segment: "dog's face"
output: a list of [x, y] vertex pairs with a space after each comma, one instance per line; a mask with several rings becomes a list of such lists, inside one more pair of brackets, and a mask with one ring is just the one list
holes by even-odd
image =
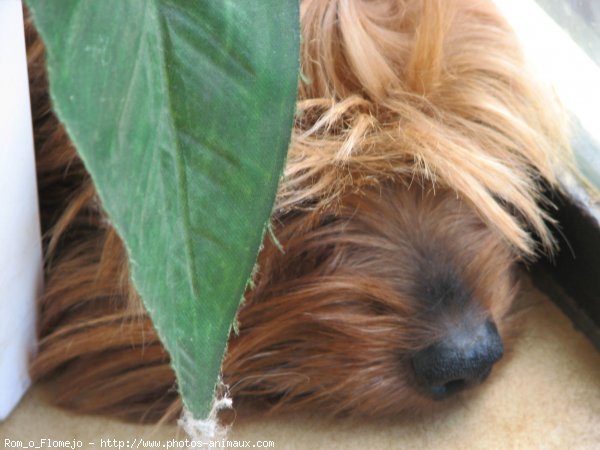
[[282, 252], [268, 238], [260, 258], [257, 286], [249, 292], [239, 315], [240, 334], [231, 338], [223, 375], [234, 396], [262, 396], [274, 398], [276, 407], [308, 408], [373, 415], [392, 414], [409, 409], [423, 409], [485, 379], [504, 352], [510, 330], [507, 314], [516, 294], [515, 263], [553, 245], [542, 206], [541, 179], [554, 183], [554, 165], [566, 143], [560, 115], [551, 100], [528, 74], [514, 35], [490, 2], [455, 0], [422, 0], [340, 1], [302, 0], [302, 70], [297, 117], [284, 180], [279, 193], [274, 220]]
[[235, 396], [267, 396], [288, 407], [322, 407], [334, 412], [350, 412], [371, 415], [391, 414], [424, 406], [483, 381], [503, 353], [502, 335], [507, 332], [505, 318], [515, 295], [514, 256], [510, 247], [482, 222], [473, 210], [449, 191], [399, 186], [348, 195], [334, 211], [296, 214], [281, 218], [278, 228], [282, 249], [268, 242], [262, 255], [257, 286], [240, 312], [240, 335], [231, 339], [224, 375]]

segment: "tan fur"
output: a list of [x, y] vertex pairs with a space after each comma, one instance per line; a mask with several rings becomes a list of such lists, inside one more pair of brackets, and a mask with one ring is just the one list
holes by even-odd
[[[494, 319], [505, 341], [512, 333], [509, 311], [516, 293], [514, 266], [519, 259], [532, 258], [540, 248], [549, 251], [554, 243], [542, 208], [541, 181], [555, 184], [554, 167], [568, 156], [564, 120], [555, 102], [528, 75], [512, 32], [488, 2], [460, 0], [302, 0], [302, 71], [306, 80], [300, 83], [297, 118], [287, 164], [272, 219], [283, 252], [267, 237], [259, 260], [256, 281], [239, 313], [240, 334], [231, 336], [222, 374], [236, 401], [259, 399], [269, 410], [316, 409], [325, 412], [376, 416], [429, 408], [432, 403], [416, 386], [409, 361], [413, 353], [442, 337], [445, 324], [468, 311], [483, 311], [483, 318]], [[82, 412], [109, 413], [126, 418], [152, 420], [175, 417], [180, 407], [168, 359], [129, 279], [126, 255], [119, 237], [105, 219], [90, 179], [49, 107], [42, 45], [29, 24], [28, 48], [46, 261], [46, 291], [40, 305], [40, 351], [31, 368], [35, 378], [56, 378], [56, 403]], [[470, 302], [440, 308], [422, 301], [428, 290], [444, 287], [447, 280], [469, 294]]]

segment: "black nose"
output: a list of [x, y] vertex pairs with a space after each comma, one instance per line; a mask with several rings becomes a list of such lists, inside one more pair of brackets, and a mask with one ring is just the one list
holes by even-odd
[[495, 324], [489, 320], [474, 328], [463, 326], [453, 329], [445, 339], [430, 346], [420, 351], [413, 356], [412, 363], [417, 380], [431, 395], [435, 400], [440, 400], [449, 395], [481, 382], [488, 376], [494, 363], [498, 361], [503, 355], [503, 346]]

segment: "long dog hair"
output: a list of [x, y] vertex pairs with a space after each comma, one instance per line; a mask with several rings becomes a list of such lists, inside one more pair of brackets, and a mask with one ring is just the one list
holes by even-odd
[[[472, 314], [473, 320], [492, 319], [506, 343], [512, 331], [509, 311], [517, 290], [516, 263], [552, 249], [553, 241], [543, 207], [542, 184], [556, 185], [555, 168], [568, 153], [565, 120], [554, 98], [538, 86], [527, 70], [513, 33], [490, 2], [478, 0], [301, 0], [302, 71], [292, 143], [272, 219], [274, 231], [284, 251], [267, 236], [259, 259], [254, 288], [248, 290], [238, 315], [239, 335], [231, 335], [222, 374], [235, 400], [258, 399], [270, 410], [315, 408], [334, 414], [384, 415], [425, 408], [433, 402], [417, 387], [410, 356], [442, 337], [447, 318]], [[35, 379], [55, 378], [56, 403], [81, 412], [107, 413], [131, 419], [152, 421], [177, 415], [180, 405], [170, 362], [129, 279], [126, 252], [120, 239], [105, 217], [89, 176], [52, 111], [47, 90], [43, 45], [30, 23], [27, 27], [28, 54], [46, 263], [46, 289], [40, 304], [39, 352], [31, 367]]]

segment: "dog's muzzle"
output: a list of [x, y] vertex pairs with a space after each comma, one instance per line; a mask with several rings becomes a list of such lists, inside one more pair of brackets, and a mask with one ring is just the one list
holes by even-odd
[[502, 357], [504, 349], [495, 324], [488, 320], [475, 327], [466, 327], [462, 326], [454, 328], [450, 331], [446, 338], [420, 351], [413, 356], [412, 363], [417, 380], [435, 400], [441, 400], [452, 394], [474, 385], [481, 383], [490, 373], [493, 365]]

